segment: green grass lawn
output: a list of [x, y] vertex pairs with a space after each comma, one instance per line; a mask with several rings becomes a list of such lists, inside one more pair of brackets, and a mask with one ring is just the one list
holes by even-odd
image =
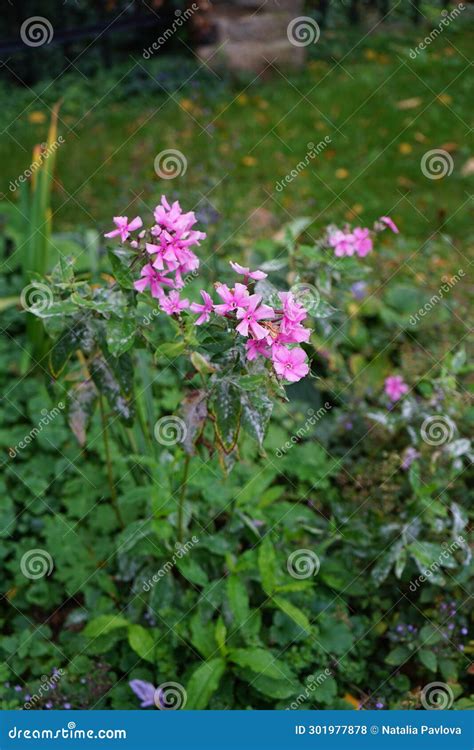
[[[467, 207], [470, 178], [461, 170], [471, 155], [469, 140], [469, 30], [449, 29], [413, 61], [408, 52], [423, 36], [398, 31], [365, 39], [351, 52], [352, 42], [329, 34], [325, 41], [332, 53], [310, 60], [300, 74], [289, 76], [278, 72], [262, 81], [226, 82], [197, 68], [191, 61], [135, 61], [88, 81], [76, 74], [57, 82], [45, 82], [34, 91], [4, 98], [2, 128], [8, 128], [0, 153], [5, 194], [12, 196], [7, 187], [30, 163], [32, 146], [46, 139], [50, 103], [63, 96], [60, 131], [65, 140], [58, 153], [58, 171], [53, 204], [55, 230], [64, 230], [79, 226], [109, 227], [112, 215], [141, 213], [154, 206], [161, 192], [181, 199], [186, 207], [202, 208], [209, 203], [221, 216], [222, 238], [232, 238], [235, 231], [252, 237], [257, 224], [266, 225], [274, 215], [279, 221], [303, 214], [312, 215], [316, 226], [357, 218], [368, 225], [381, 214], [392, 214], [405, 236], [423, 240], [442, 225], [452, 237], [465, 239], [468, 231]], [[443, 148], [451, 154], [455, 165], [451, 175], [438, 181], [424, 177], [419, 162], [428, 149]], [[154, 170], [155, 155], [168, 148], [181, 150], [187, 161], [186, 174], [171, 181], [158, 178]], [[281, 192], [275, 185], [307, 155], [308, 143], [316, 144], [328, 135], [332, 142]], [[169, 84], [162, 67], [173, 70]], [[172, 93], [164, 95], [162, 85], [167, 85]]]

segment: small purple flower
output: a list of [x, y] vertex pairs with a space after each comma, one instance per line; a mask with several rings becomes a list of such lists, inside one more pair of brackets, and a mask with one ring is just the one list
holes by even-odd
[[51, 709], [53, 708], [53, 704], [52, 701], [48, 701], [45, 705], [46, 710], [47, 709]]
[[461, 628], [461, 631], [460, 631], [462, 635], [467, 635], [468, 633], [468, 629], [465, 627]]
[[350, 288], [351, 293], [356, 300], [362, 300], [366, 296], [367, 292], [367, 286], [366, 282], [362, 281], [358, 281], [353, 284]]
[[155, 705], [155, 698], [156, 688], [151, 683], [137, 679], [136, 679], [129, 682], [130, 687], [141, 701], [141, 707], [146, 708]]
[[411, 465], [414, 461], [420, 457], [420, 453], [413, 447], [408, 447], [405, 451], [402, 458], [402, 469], [407, 470]]
[[63, 704], [64, 709], [69, 710], [72, 708], [71, 704], [67, 702]]
[[15, 684], [14, 689], [16, 692], [20, 692], [22, 691], [22, 687], [20, 685], [16, 685]]
[[379, 709], [383, 709], [384, 705], [384, 703], [379, 701], [376, 704], [376, 708]]

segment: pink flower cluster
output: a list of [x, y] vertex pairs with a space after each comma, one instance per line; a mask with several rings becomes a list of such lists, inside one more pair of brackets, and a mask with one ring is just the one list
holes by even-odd
[[213, 313], [224, 317], [235, 324], [236, 331], [246, 339], [246, 352], [249, 362], [260, 356], [272, 360], [273, 367], [278, 376], [289, 382], [296, 382], [308, 374], [309, 368], [304, 350], [299, 346], [288, 347], [309, 339], [310, 331], [301, 325], [307, 314], [305, 309], [296, 301], [290, 292], [279, 292], [280, 307], [275, 308], [263, 303], [261, 294], [251, 293], [248, 284], [253, 280], [261, 280], [267, 276], [263, 271], [253, 271], [236, 263], [231, 262], [232, 269], [244, 277], [244, 283], [237, 282], [231, 289], [227, 284], [218, 283], [214, 286], [221, 301], [215, 305], [209, 294], [202, 289], [201, 294], [204, 303], [191, 303], [190, 310], [199, 315], [195, 324], [200, 325], [208, 321]]
[[[151, 295], [159, 301], [160, 308], [169, 315], [178, 314], [189, 306], [189, 300], [180, 298], [179, 291], [186, 284], [182, 276], [195, 272], [199, 266], [199, 260], [191, 249], [207, 236], [203, 233], [192, 229], [197, 220], [193, 212], [183, 213], [178, 201], [170, 205], [163, 195], [161, 201], [154, 211], [155, 224], [151, 227], [148, 239], [145, 231], [140, 232], [138, 239], [128, 240], [132, 231], [141, 228], [143, 222], [138, 216], [129, 223], [127, 217], [114, 217], [115, 229], [105, 235], [108, 239], [119, 236], [122, 242], [129, 240], [132, 248], [140, 247], [139, 239], [144, 241], [146, 253], [150, 256], [150, 262], [142, 266], [140, 278], [134, 283], [135, 289], [140, 292], [150, 288]], [[168, 296], [164, 290], [169, 290]]]
[[212, 315], [222, 316], [235, 325], [236, 331], [246, 339], [246, 351], [248, 360], [253, 360], [260, 356], [271, 360], [276, 374], [289, 382], [296, 382], [308, 374], [309, 368], [304, 350], [296, 344], [309, 340], [310, 330], [301, 325], [308, 314], [304, 307], [295, 300], [291, 292], [279, 292], [279, 306], [275, 308], [263, 303], [261, 295], [252, 293], [250, 286], [253, 282], [266, 278], [266, 274], [260, 270], [254, 271], [237, 263], [231, 262], [232, 269], [244, 278], [231, 288], [225, 284], [217, 282], [215, 286], [220, 302], [215, 305], [209, 293], [201, 289], [202, 302], [190, 303], [188, 299], [182, 299], [179, 292], [185, 285], [183, 276], [197, 271], [200, 262], [190, 248], [198, 244], [207, 235], [192, 228], [197, 221], [193, 212], [183, 213], [178, 201], [170, 206], [164, 195], [154, 212], [155, 223], [149, 233], [141, 231], [137, 239], [129, 239], [132, 232], [142, 227], [142, 220], [138, 217], [129, 222], [127, 217], [114, 217], [115, 228], [105, 237], [117, 237], [150, 256], [149, 262], [142, 267], [140, 277], [133, 285], [139, 293], [149, 289], [152, 297], [156, 298], [162, 311], [169, 315], [179, 315], [185, 308], [198, 315], [196, 325], [207, 323]]
[[[356, 227], [351, 231], [347, 226], [343, 231], [336, 228], [330, 228], [328, 234], [327, 240], [330, 247], [334, 248], [334, 252], [337, 257], [350, 256], [356, 254], [360, 257], [365, 257], [373, 250], [373, 232], [367, 228]], [[381, 231], [388, 227], [395, 233], [399, 232], [398, 228], [390, 218], [383, 216], [374, 224], [374, 231]]]

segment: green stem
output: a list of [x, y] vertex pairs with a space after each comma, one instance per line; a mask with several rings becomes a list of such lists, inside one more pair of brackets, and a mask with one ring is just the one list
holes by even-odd
[[107, 468], [108, 480], [112, 505], [118, 521], [122, 529], [125, 525], [117, 502], [117, 496], [113, 479], [112, 466], [109, 441], [108, 428], [104, 407], [103, 398], [101, 394], [99, 397], [99, 404], [102, 426], [102, 431]]
[[184, 468], [183, 479], [180, 493], [178, 501], [178, 541], [182, 543], [184, 540], [184, 503], [186, 492], [187, 483], [189, 474], [190, 458], [191, 458], [189, 454], [187, 454], [185, 459]]

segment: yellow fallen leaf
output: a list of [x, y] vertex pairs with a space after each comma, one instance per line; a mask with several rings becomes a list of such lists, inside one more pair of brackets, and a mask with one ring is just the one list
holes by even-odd
[[340, 168], [336, 170], [335, 175], [337, 179], [346, 179], [349, 175], [349, 171], [344, 168]]
[[257, 159], [252, 156], [248, 155], [244, 157], [243, 156], [242, 162], [244, 165], [249, 167], [254, 166], [257, 164]]
[[180, 106], [185, 110], [191, 112], [194, 108], [194, 103], [189, 99], [182, 99], [180, 102]]
[[344, 700], [352, 705], [358, 710], [360, 707], [360, 701], [349, 693], [344, 694]]
[[44, 112], [38, 111], [33, 111], [28, 114], [28, 119], [30, 123], [38, 124], [46, 121], [46, 116]]
[[243, 93], [239, 95], [236, 100], [238, 104], [242, 106], [247, 104], [249, 100], [248, 96], [244, 93]]
[[461, 174], [464, 176], [469, 176], [473, 174], [474, 174], [474, 158], [472, 157], [466, 161], [461, 170]]
[[415, 140], [421, 143], [425, 142], [426, 141], [426, 137], [423, 133], [419, 132], [416, 132], [414, 135]]
[[362, 204], [358, 203], [355, 203], [351, 208], [352, 212], [357, 215], [358, 215], [364, 211], [364, 208]]
[[364, 52], [364, 57], [368, 60], [373, 60], [377, 59], [377, 52], [371, 49], [366, 49]]
[[401, 110], [406, 110], [416, 108], [422, 104], [422, 99], [419, 97], [414, 97], [402, 100], [401, 100], [396, 103], [396, 107]]
[[450, 104], [452, 101], [452, 97], [448, 94], [443, 93], [437, 96], [438, 100], [442, 102], [444, 104]]
[[413, 148], [410, 143], [400, 143], [398, 149], [399, 147], [399, 152], [404, 155], [410, 154], [412, 152]]

